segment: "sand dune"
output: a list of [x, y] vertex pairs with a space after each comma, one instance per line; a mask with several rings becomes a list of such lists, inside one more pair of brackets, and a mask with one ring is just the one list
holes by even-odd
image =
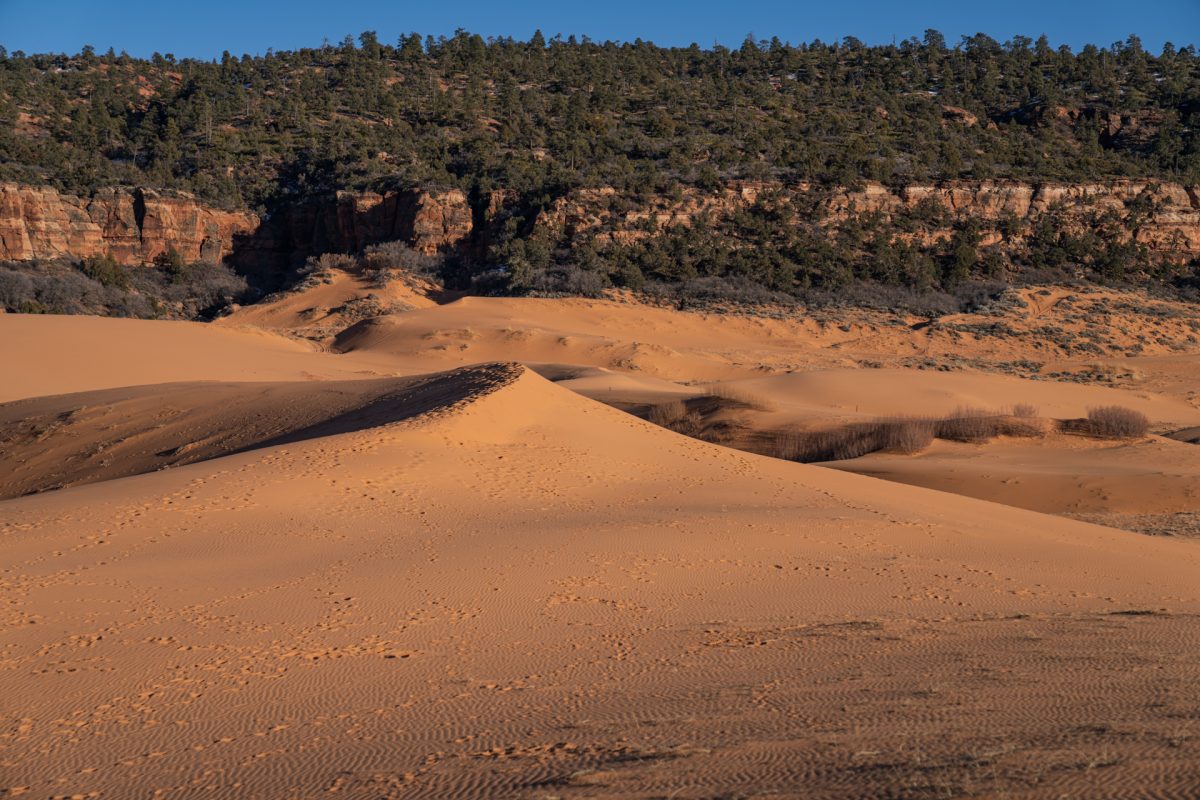
[[1008, 440], [979, 445], [938, 442], [926, 452], [913, 456], [879, 453], [826, 465], [833, 468], [941, 490], [1048, 513], [1170, 514], [1200, 510], [1200, 455], [1189, 445], [1158, 437], [1130, 442], [1109, 442], [1054, 435], [1045, 440]]
[[1120, 405], [1142, 412], [1157, 422], [1182, 425], [1200, 420], [1200, 410], [1181, 400], [1144, 391], [1133, 391], [1092, 385], [1028, 379], [973, 372], [947, 372], [889, 369], [815, 370], [735, 382], [737, 386], [771, 400], [781, 411], [791, 410], [792, 417], [802, 414], [807, 418], [833, 416], [849, 419], [883, 417], [893, 415], [946, 416], [963, 407], [1003, 411], [1019, 404], [1032, 404], [1042, 416], [1063, 419], [1084, 417], [1091, 406]]
[[[38, 794], [154, 794], [271, 797], [340, 793], [349, 797], [647, 796], [709, 797], [745, 784], [813, 796], [871, 795], [896, 782], [948, 782], [989, 791], [1031, 787], [1025, 775], [1040, 769], [1040, 786], [1122, 797], [1148, 769], [1162, 787], [1186, 787], [1198, 779], [1194, 741], [1168, 746], [1192, 691], [1185, 652], [1195, 644], [1189, 615], [1200, 612], [1200, 552], [1186, 542], [1158, 540], [911, 487], [758, 457], [680, 437], [583, 398], [521, 367], [496, 364], [442, 377], [447, 404], [398, 421], [271, 446], [164, 471], [7, 501], [3, 505], [5, 716], [16, 720], [2, 752], [8, 784]], [[1150, 706], [1141, 667], [1174, 699]], [[1033, 694], [1057, 698], [1054, 714], [1029, 716]], [[1137, 649], [1133, 660], [1107, 657], [1115, 637]], [[1143, 734], [1095, 728], [1114, 714]], [[912, 722], [896, 726], [896, 703], [911, 710]]]
[[1, 666], [0, 788], [12, 796], [461, 798], [712, 797], [1186, 797], [1200, 783], [1196, 649], [1200, 644], [1200, 551], [1191, 540], [1140, 535], [1013, 507], [1105, 512], [1190, 507], [1199, 448], [1175, 439], [1103, 444], [1075, 438], [934, 447], [918, 457], [879, 456], [837, 466], [888, 473], [889, 481], [754, 455], [676, 435], [592, 399], [622, 407], [699, 396], [718, 379], [765, 402], [717, 405], [748, 430], [1022, 402], [1066, 418], [1111, 401], [1138, 408], [1174, 431], [1200, 424], [1182, 355], [1129, 389], [955, 371], [854, 368], [867, 346], [913, 353], [946, 332], [685, 313], [608, 301], [469, 298], [437, 306], [407, 284], [373, 300], [400, 308], [375, 318], [361, 279], [334, 275], [332, 281], [236, 313], [214, 325], [0, 315], [0, 355], [12, 368], [0, 391], [4, 494], [68, 487], [0, 502]]
[[237, 309], [232, 318], [223, 320], [221, 324], [242, 328], [248, 327], [274, 331], [287, 335], [301, 335], [311, 339], [324, 339], [332, 336], [364, 318], [378, 315], [434, 306], [436, 302], [429, 296], [435, 288], [412, 276], [403, 276], [382, 285], [364, 275], [347, 273], [341, 270], [329, 270], [320, 278], [313, 278], [304, 290], [283, 293], [256, 304]]
[[217, 380], [308, 380], [359, 377], [371, 374], [368, 367], [357, 367], [348, 360], [321, 358], [315, 345], [250, 328], [232, 330], [200, 323], [85, 317], [59, 317], [0, 314], [0, 350], [5, 368], [5, 380], [0, 383], [0, 402], [32, 397], [174, 381]]
[[246, 450], [388, 424], [450, 405], [464, 397], [477, 381], [469, 376], [452, 373], [425, 378], [346, 381], [253, 383], [168, 383], [37, 398], [0, 405], [0, 442], [9, 468], [0, 477], [0, 499], [169, 468]]

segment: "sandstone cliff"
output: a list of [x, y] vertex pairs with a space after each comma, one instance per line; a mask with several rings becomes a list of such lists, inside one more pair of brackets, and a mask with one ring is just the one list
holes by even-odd
[[[304, 199], [263, 220], [251, 213], [219, 211], [185, 195], [166, 195], [147, 189], [105, 189], [88, 198], [62, 194], [51, 188], [0, 184], [0, 261], [111, 253], [123, 265], [143, 265], [173, 246], [188, 261], [229, 259], [245, 273], [277, 277], [316, 253], [357, 251], [373, 243], [400, 239], [425, 254], [463, 248], [486, 240], [489, 227], [518, 203], [514, 194], [500, 189], [481, 199], [475, 212], [462, 190], [428, 189], [382, 193], [346, 192]], [[972, 216], [986, 223], [1016, 220], [1025, 230], [1043, 214], [1057, 212], [1069, 224], [1086, 224], [1087, 214], [1108, 210], [1129, 223], [1129, 236], [1155, 252], [1183, 260], [1200, 257], [1200, 188], [1137, 179], [1085, 184], [1024, 183], [1009, 181], [950, 182], [894, 188], [869, 183], [855, 189], [830, 189], [801, 184], [734, 182], [713, 191], [686, 190], [676, 195], [637, 199], [610, 188], [580, 189], [557, 199], [536, 219], [536, 229], [565, 244], [584, 234], [595, 234], [600, 241], [630, 242], [653, 234], [653, 230], [728, 216], [768, 195], [795, 206], [798, 219], [815, 218], [834, 226], [856, 215], [879, 214], [884, 220], [925, 203], [937, 204], [952, 217]], [[985, 234], [985, 243], [999, 239], [999, 232]]]
[[311, 198], [281, 210], [259, 232], [259, 247], [294, 258], [326, 252], [352, 252], [374, 243], [397, 240], [404, 241], [420, 252], [429, 254], [455, 246], [470, 236], [473, 228], [471, 209], [464, 193], [456, 189], [444, 190], [418, 190], [380, 194], [372, 192], [339, 192], [334, 195]]
[[971, 216], [986, 224], [1014, 218], [1023, 230], [1044, 214], [1057, 212], [1066, 225], [1083, 225], [1091, 213], [1110, 211], [1129, 224], [1129, 236], [1153, 251], [1182, 260], [1200, 257], [1200, 188], [1134, 179], [1085, 184], [1025, 183], [1010, 181], [959, 181], [894, 189], [872, 182], [859, 188], [830, 190], [805, 184], [790, 185], [748, 182], [733, 183], [712, 192], [689, 190], [676, 197], [659, 197], [637, 202], [610, 189], [581, 189], [558, 199], [538, 218], [538, 225], [553, 237], [570, 240], [584, 233], [594, 233], [600, 241], [630, 242], [652, 235], [652, 230], [692, 224], [698, 219], [720, 219], [752, 205], [766, 194], [796, 207], [799, 216], [815, 217], [827, 225], [836, 225], [852, 217], [879, 214], [886, 220], [926, 202], [935, 204], [953, 217]]
[[209, 207], [186, 195], [168, 196], [145, 189], [103, 189], [88, 199], [57, 192], [53, 188], [0, 184], [0, 260], [20, 261], [65, 256], [84, 257], [109, 253], [122, 265], [146, 265], [173, 246], [187, 261], [229, 259], [252, 270], [271, 271], [301, 262], [309, 255], [332, 251], [351, 252], [380, 241], [403, 240], [425, 254], [456, 246], [472, 233], [472, 212], [464, 194], [460, 190], [395, 192], [385, 194], [340, 192], [335, 195], [315, 197], [286, 208], [266, 220], [247, 212], [228, 212]]
[[0, 260], [25, 260], [66, 256], [83, 257], [111, 253], [121, 264], [150, 264], [156, 256], [174, 248], [188, 261], [219, 260], [233, 253], [235, 237], [251, 234], [260, 225], [257, 216], [242, 212], [228, 212], [208, 207], [186, 195], [166, 195], [143, 189], [105, 189], [88, 198], [58, 193], [54, 188], [0, 184]]

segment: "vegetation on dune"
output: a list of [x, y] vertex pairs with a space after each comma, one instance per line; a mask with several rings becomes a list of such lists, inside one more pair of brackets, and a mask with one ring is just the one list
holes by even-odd
[[1112, 405], [1088, 409], [1088, 428], [1092, 435], [1105, 438], [1138, 438], [1146, 435], [1150, 426], [1150, 421], [1144, 414], [1125, 407]]
[[766, 430], [752, 436], [745, 424], [727, 418], [716, 420], [715, 415], [730, 409], [729, 404], [704, 402], [708, 400], [741, 397], [732, 407], [739, 409], [766, 409], [765, 402], [734, 393], [712, 393], [686, 401], [674, 400], [647, 407], [637, 412], [651, 423], [694, 438], [728, 444], [737, 438], [744, 448], [778, 458], [805, 463], [847, 460], [879, 452], [913, 455], [924, 450], [937, 440], [982, 444], [998, 437], [1041, 438], [1054, 431], [1103, 439], [1137, 439], [1148, 435], [1151, 421], [1142, 413], [1120, 405], [1090, 408], [1086, 420], [1050, 420], [1039, 417], [1036, 407], [1023, 402], [1003, 411], [963, 406], [946, 417], [899, 416], [844, 424], [813, 430]]

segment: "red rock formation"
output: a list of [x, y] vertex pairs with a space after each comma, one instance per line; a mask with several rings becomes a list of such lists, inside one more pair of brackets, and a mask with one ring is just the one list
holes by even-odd
[[[774, 193], [780, 200], [809, 208], [816, 202], [823, 224], [835, 226], [853, 216], [879, 213], [885, 218], [926, 202], [938, 204], [953, 216], [973, 216], [987, 223], [1009, 216], [1028, 223], [1053, 210], [1063, 210], [1067, 224], [1083, 224], [1090, 212], [1111, 210], [1123, 219], [1132, 219], [1135, 207], [1149, 208], [1129, 234], [1155, 251], [1182, 259], [1200, 257], [1200, 188], [1140, 180], [1123, 180], [1082, 184], [1034, 184], [1000, 180], [911, 185], [896, 190], [871, 182], [860, 188], [828, 191], [803, 184], [789, 186], [759, 183], [731, 184], [713, 192], [686, 191], [676, 199], [661, 197], [634, 206], [611, 189], [580, 190], [555, 201], [537, 223], [567, 239], [592, 230], [601, 241], [629, 242], [652, 234], [645, 223], [652, 216], [660, 228], [691, 224], [701, 214], [717, 219], [754, 203], [762, 193]], [[949, 230], [934, 233], [933, 238], [948, 236]]]
[[952, 182], [923, 186], [908, 186], [895, 193], [882, 186], [870, 184], [858, 191], [835, 193], [825, 204], [825, 209], [834, 221], [847, 215], [879, 212], [886, 216], [927, 199], [934, 201], [955, 216], [970, 215], [985, 221], [995, 221], [1008, 214], [1027, 222], [1056, 209], [1061, 209], [1067, 221], [1083, 225], [1087, 214], [1094, 211], [1112, 211], [1125, 220], [1139, 204], [1148, 208], [1145, 218], [1129, 231], [1131, 237], [1154, 251], [1183, 258], [1200, 257], [1200, 204], [1196, 201], [1197, 187], [1140, 180], [1118, 180], [1083, 184], [1029, 184], [1007, 181]]
[[105, 189], [87, 199], [59, 193], [53, 188], [0, 184], [0, 259], [19, 260], [65, 256], [83, 257], [110, 253], [123, 265], [147, 264], [173, 246], [187, 261], [218, 260], [232, 253], [235, 236], [253, 232], [260, 222], [254, 214], [211, 209], [186, 194], [168, 196], [149, 190]]
[[427, 254], [457, 246], [472, 233], [472, 211], [461, 190], [395, 192], [385, 194], [344, 192], [302, 201], [264, 222], [254, 214], [213, 209], [186, 195], [165, 195], [150, 190], [102, 189], [89, 199], [61, 193], [52, 188], [2, 184], [0, 188], [0, 260], [27, 260], [65, 256], [84, 257], [109, 253], [123, 265], [146, 265], [173, 246], [187, 261], [220, 260], [235, 254], [239, 263], [268, 271], [322, 252], [352, 252], [374, 243], [398, 239]]
[[[188, 261], [229, 258], [248, 274], [277, 275], [311, 255], [327, 252], [355, 252], [373, 243], [400, 240], [427, 254], [479, 244], [468, 199], [459, 189], [426, 189], [384, 193], [346, 192], [299, 201], [262, 222], [253, 214], [216, 210], [186, 195], [166, 195], [149, 190], [105, 189], [86, 199], [56, 192], [53, 188], [0, 184], [0, 261], [111, 253], [122, 265], [147, 264], [173, 246]], [[538, 226], [564, 242], [590, 230], [603, 241], [630, 242], [652, 234], [657, 229], [723, 217], [755, 203], [764, 193], [807, 210], [818, 208], [823, 224], [835, 225], [854, 215], [878, 213], [886, 217], [925, 202], [937, 203], [954, 216], [970, 215], [985, 221], [1009, 217], [1029, 222], [1053, 209], [1064, 209], [1068, 220], [1084, 220], [1089, 211], [1110, 210], [1125, 218], [1139, 217], [1129, 235], [1156, 251], [1184, 258], [1200, 257], [1200, 188], [1135, 179], [1083, 184], [1035, 184], [998, 180], [907, 186], [897, 190], [869, 182], [860, 188], [828, 191], [804, 184], [790, 185], [737, 181], [714, 191], [685, 190], [681, 195], [635, 200], [610, 188], [582, 189], [558, 199], [538, 218]], [[489, 227], [518, 202], [512, 191], [496, 190], [481, 200], [480, 223]], [[996, 239], [985, 230], [986, 241]]]
[[253, 238], [243, 243], [237, 258], [238, 262], [260, 265], [270, 260], [295, 266], [308, 256], [328, 252], [356, 252], [371, 244], [400, 240], [427, 254], [456, 248], [470, 236], [473, 229], [472, 212], [465, 196], [459, 189], [444, 190], [416, 190], [381, 194], [370, 192], [339, 192], [334, 195], [310, 198], [280, 210], [256, 232]]

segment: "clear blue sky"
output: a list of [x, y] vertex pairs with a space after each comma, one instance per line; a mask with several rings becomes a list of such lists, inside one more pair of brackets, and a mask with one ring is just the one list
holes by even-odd
[[737, 45], [751, 32], [759, 39], [775, 36], [787, 41], [838, 40], [849, 35], [874, 44], [921, 35], [929, 26], [941, 30], [952, 45], [961, 35], [983, 32], [1002, 42], [1017, 33], [1035, 38], [1044, 32], [1054, 45], [1110, 44], [1135, 32], [1151, 52], [1158, 52], [1165, 40], [1181, 46], [1200, 43], [1200, 0], [835, 0], [703, 0], [656, 2], [652, 0], [419, 0], [197, 0], [191, 3], [178, 0], [0, 0], [0, 46], [28, 52], [76, 52], [87, 43], [102, 52], [111, 47], [141, 57], [157, 52], [212, 59], [226, 49], [236, 55], [319, 45], [326, 38], [335, 43], [346, 35], [374, 29], [381, 40], [392, 42], [405, 31], [448, 36], [460, 27], [485, 36], [500, 35], [525, 39], [538, 27], [549, 37], [556, 33], [586, 35], [598, 40], [641, 38], [665, 45]]

